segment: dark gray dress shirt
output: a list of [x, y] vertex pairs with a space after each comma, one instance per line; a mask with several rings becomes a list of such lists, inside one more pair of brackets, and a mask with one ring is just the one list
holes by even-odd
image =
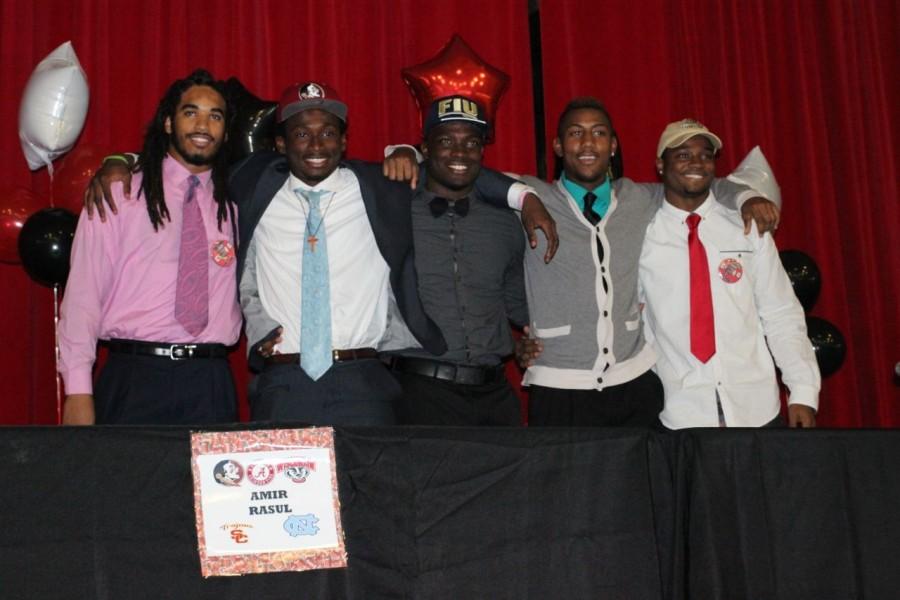
[[419, 284], [419, 293], [426, 312], [442, 331], [448, 346], [448, 352], [438, 357], [421, 350], [402, 351], [402, 355], [429, 357], [460, 364], [477, 365], [495, 365], [514, 351], [509, 321], [521, 327], [529, 322], [524, 283], [523, 259], [526, 240], [517, 212], [487, 204], [475, 189], [469, 196], [469, 210], [465, 216], [458, 215], [452, 202], [445, 213], [435, 218], [428, 204], [435, 196], [420, 185], [411, 204], [416, 267]]

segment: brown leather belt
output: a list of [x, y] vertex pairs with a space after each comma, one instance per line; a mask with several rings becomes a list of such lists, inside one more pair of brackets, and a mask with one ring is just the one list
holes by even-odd
[[[377, 351], [373, 348], [361, 348], [357, 349], [332, 350], [332, 359], [334, 363], [365, 359], [373, 359], [378, 357]], [[290, 354], [275, 354], [265, 358], [265, 365], [290, 364], [300, 364], [300, 353], [292, 353]]]

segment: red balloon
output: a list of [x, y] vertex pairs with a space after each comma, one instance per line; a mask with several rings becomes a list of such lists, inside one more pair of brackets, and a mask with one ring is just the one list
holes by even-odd
[[53, 206], [67, 209], [77, 214], [81, 213], [83, 193], [87, 185], [97, 168], [101, 165], [102, 161], [110, 152], [95, 145], [80, 143], [64, 157], [54, 172], [51, 187], [51, 197]]
[[447, 44], [431, 59], [423, 63], [402, 69], [402, 77], [414, 96], [422, 122], [430, 105], [437, 99], [452, 95], [461, 95], [476, 101], [484, 108], [489, 125], [487, 141], [493, 141], [494, 120], [498, 104], [509, 83], [509, 75], [483, 61], [462, 39], [459, 35], [454, 35]]
[[15, 264], [19, 262], [18, 243], [19, 233], [29, 216], [43, 206], [42, 202], [38, 201], [31, 191], [23, 187], [10, 187], [0, 190], [0, 262]]

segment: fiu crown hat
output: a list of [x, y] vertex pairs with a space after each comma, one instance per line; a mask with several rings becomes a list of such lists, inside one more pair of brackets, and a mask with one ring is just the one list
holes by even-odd
[[677, 147], [696, 135], [701, 135], [709, 139], [716, 151], [722, 149], [722, 143], [719, 137], [712, 133], [702, 124], [696, 120], [688, 119], [685, 119], [668, 124], [664, 130], [660, 138], [657, 149], [657, 157], [661, 159], [663, 152], [667, 149]]
[[487, 134], [488, 126], [483, 108], [475, 101], [460, 95], [454, 95], [441, 98], [434, 101], [429, 108], [423, 123], [423, 132], [426, 136], [436, 126], [450, 122], [467, 122], [476, 126], [483, 135]]
[[292, 85], [285, 89], [281, 96], [276, 113], [276, 120], [279, 124], [292, 116], [304, 110], [311, 109], [321, 109], [334, 115], [346, 123], [348, 107], [342, 102], [334, 89], [325, 84], [313, 82], [306, 82]]

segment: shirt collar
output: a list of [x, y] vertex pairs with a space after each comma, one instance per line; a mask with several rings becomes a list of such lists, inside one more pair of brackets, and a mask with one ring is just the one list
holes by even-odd
[[187, 190], [187, 180], [192, 175], [196, 175], [200, 181], [200, 188], [208, 191], [211, 187], [212, 168], [199, 173], [192, 173], [182, 164], [168, 153], [163, 160], [163, 178], [172, 182], [180, 188], [183, 187]]
[[582, 186], [569, 180], [563, 172], [560, 178], [560, 182], [565, 189], [575, 201], [580, 210], [584, 211], [584, 196], [590, 191], [596, 196], [593, 208], [593, 211], [602, 218], [608, 209], [611, 201], [611, 186], [610, 181], [607, 177], [602, 184], [590, 190], [588, 190]]
[[[664, 200], [660, 210], [665, 214], [674, 218], [683, 224], [691, 213], [679, 208]], [[699, 215], [702, 219], [706, 219], [715, 209], [718, 204], [711, 189], [709, 194], [702, 204], [693, 212]]]

